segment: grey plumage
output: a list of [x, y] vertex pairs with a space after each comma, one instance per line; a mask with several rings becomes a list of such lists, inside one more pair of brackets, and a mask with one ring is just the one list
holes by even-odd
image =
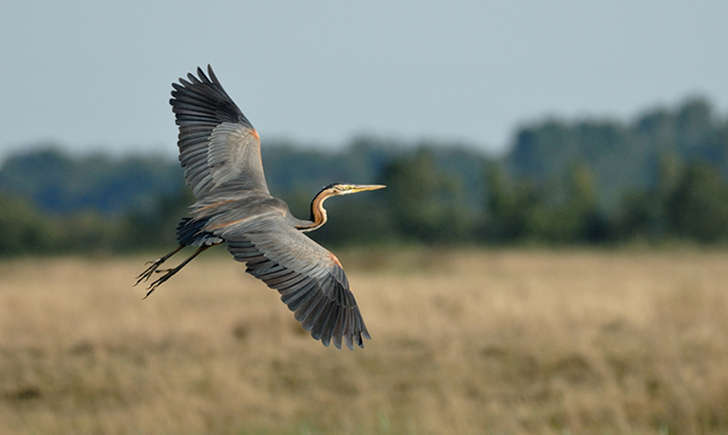
[[137, 283], [148, 279], [166, 259], [185, 246], [198, 246], [195, 254], [150, 284], [147, 296], [201, 252], [213, 245], [224, 243], [235, 259], [246, 264], [246, 271], [279, 292], [281, 299], [311, 336], [328, 346], [331, 341], [339, 349], [343, 341], [350, 349], [355, 344], [363, 348], [363, 340], [370, 337], [340, 261], [330, 252], [307, 237], [303, 232], [318, 228], [327, 221], [323, 203], [327, 197], [383, 188], [377, 185], [355, 185], [333, 184], [325, 187], [312, 201], [311, 221], [293, 217], [284, 201], [270, 195], [262, 166], [259, 134], [225, 91], [209, 65], [206, 75], [199, 67], [196, 75], [190, 74], [173, 84], [171, 104], [179, 130], [178, 142], [179, 158], [187, 185], [192, 189], [196, 201], [191, 207], [191, 215], [182, 219], [177, 227], [177, 237], [180, 247], [152, 263], [138, 278]]
[[[219, 234], [226, 240], [228, 249], [237, 261], [247, 262], [246, 272], [264, 281], [270, 287], [279, 291], [282, 301], [295, 313], [295, 317], [314, 338], [328, 345], [333, 336], [335, 346], [340, 347], [342, 337], [349, 346], [353, 343], [363, 347], [363, 338], [369, 339], [370, 335], [365, 325], [343, 270], [333, 259], [329, 252], [295, 229], [281, 217], [271, 216], [266, 219], [265, 229], [247, 232], [244, 227], [229, 228]], [[339, 324], [339, 332], [335, 334], [336, 318]]]

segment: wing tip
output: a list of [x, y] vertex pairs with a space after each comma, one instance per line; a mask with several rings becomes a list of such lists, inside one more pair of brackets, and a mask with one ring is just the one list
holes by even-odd
[[208, 74], [206, 75], [203, 69], [199, 66], [194, 69], [197, 74], [196, 76], [191, 72], [187, 73], [185, 77], [178, 77], [177, 82], [172, 82], [171, 85], [174, 89], [178, 91], [182, 88], [187, 88], [196, 85], [204, 84], [211, 85], [219, 85], [219, 82], [216, 77], [210, 64], [208, 64], [207, 67]]
[[356, 346], [362, 349], [365, 349], [365, 340], [371, 340], [371, 335], [365, 330], [352, 332], [341, 336], [336, 335], [324, 336], [318, 336], [311, 332], [311, 337], [322, 343], [322, 345], [328, 348], [332, 342], [337, 351], [342, 349], [342, 342], [351, 351], [355, 350]]

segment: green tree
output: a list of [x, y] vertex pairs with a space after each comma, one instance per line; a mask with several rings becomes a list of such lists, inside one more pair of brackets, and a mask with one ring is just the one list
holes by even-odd
[[418, 148], [414, 153], [397, 159], [385, 168], [383, 179], [388, 186], [387, 192], [388, 204], [395, 227], [404, 238], [421, 240], [427, 242], [464, 240], [472, 223], [472, 217], [468, 210], [461, 180], [447, 174], [437, 167], [433, 152], [429, 148]]
[[524, 181], [514, 184], [508, 177], [502, 167], [496, 163], [489, 163], [486, 168], [486, 177], [488, 188], [487, 197], [485, 202], [486, 208], [481, 232], [486, 239], [498, 242], [504, 242], [516, 240], [526, 237], [529, 232], [529, 224], [532, 207], [538, 202], [541, 195], [530, 182]]
[[30, 203], [25, 200], [4, 195], [0, 195], [0, 225], [3, 229], [3, 236], [0, 240], [0, 255], [4, 256], [24, 253], [41, 252], [50, 248], [49, 241], [52, 231], [40, 214]]
[[728, 185], [715, 169], [706, 165], [696, 164], [688, 167], [683, 173], [674, 191], [669, 197], [666, 204], [668, 221], [673, 231], [679, 236], [693, 238], [702, 242], [711, 242], [728, 239]]
[[666, 207], [668, 200], [674, 192], [682, 172], [682, 163], [676, 153], [664, 153], [659, 157], [657, 173], [658, 179], [654, 187], [641, 191], [632, 191], [623, 193], [621, 201], [616, 212], [615, 223], [617, 237], [624, 239], [644, 238], [653, 241], [670, 236], [670, 231]]

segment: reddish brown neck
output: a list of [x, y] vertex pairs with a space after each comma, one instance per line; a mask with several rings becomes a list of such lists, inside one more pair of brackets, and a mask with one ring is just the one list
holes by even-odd
[[312, 231], [318, 229], [326, 223], [327, 219], [327, 213], [323, 206], [324, 201], [329, 197], [334, 195], [330, 189], [324, 189], [317, 194], [312, 200], [311, 204], [310, 219], [310, 224], [303, 226], [297, 226], [296, 228], [303, 231]]

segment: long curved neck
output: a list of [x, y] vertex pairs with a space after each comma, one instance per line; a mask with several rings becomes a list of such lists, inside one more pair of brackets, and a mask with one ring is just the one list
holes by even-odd
[[306, 224], [296, 226], [296, 228], [304, 232], [316, 230], [325, 224], [327, 220], [327, 213], [323, 206], [324, 201], [332, 195], [329, 190], [325, 189], [315, 195], [311, 202], [310, 221], [305, 223]]

